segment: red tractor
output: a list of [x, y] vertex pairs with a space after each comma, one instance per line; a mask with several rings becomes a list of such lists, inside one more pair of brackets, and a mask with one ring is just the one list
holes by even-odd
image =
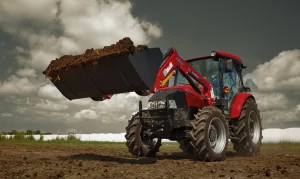
[[[94, 66], [85, 65], [61, 73], [59, 81], [52, 81], [65, 97], [71, 100], [81, 98], [89, 97], [96, 101], [109, 99], [115, 94], [130, 92], [135, 92], [141, 96], [153, 95], [149, 99], [147, 108], [143, 108], [140, 100], [138, 110], [129, 121], [126, 130], [126, 144], [131, 154], [137, 156], [154, 157], [159, 150], [162, 138], [178, 142], [183, 151], [193, 154], [201, 161], [221, 161], [225, 159], [229, 138], [233, 144], [234, 150], [243, 155], [252, 156], [259, 155], [262, 137], [262, 129], [260, 113], [254, 97], [250, 92], [250, 88], [244, 86], [242, 75], [242, 69], [247, 68], [239, 57], [229, 53], [214, 51], [208, 56], [184, 60], [180, 57], [175, 48], [171, 47], [163, 55], [159, 48], [150, 48], [131, 55], [126, 55], [115, 57], [109, 57], [100, 61]], [[173, 77], [173, 84], [169, 81]]]

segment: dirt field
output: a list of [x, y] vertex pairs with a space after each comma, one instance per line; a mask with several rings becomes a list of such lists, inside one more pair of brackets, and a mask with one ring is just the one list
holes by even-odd
[[[108, 143], [90, 143], [82, 142], [69, 143], [23, 142], [0, 142], [0, 178], [206, 178], [300, 178], [300, 144], [264, 144], [262, 151], [261, 156], [253, 158], [247, 158], [239, 157], [230, 151], [233, 149], [230, 145], [227, 159], [223, 162], [205, 163], [199, 161], [195, 161], [193, 157], [182, 154], [177, 144], [164, 143], [159, 154], [156, 158], [133, 158], [127, 151], [123, 143], [114, 144]], [[270, 177], [265, 175], [270, 173]]]

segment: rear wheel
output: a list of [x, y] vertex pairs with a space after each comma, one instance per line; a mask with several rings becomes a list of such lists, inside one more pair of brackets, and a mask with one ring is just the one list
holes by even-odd
[[126, 145], [128, 148], [130, 153], [135, 156], [152, 157], [154, 157], [159, 150], [159, 149], [161, 145], [161, 139], [152, 139], [142, 135], [143, 133], [143, 129], [140, 121], [138, 118], [138, 112], [136, 115], [132, 116], [131, 121], [130, 119], [128, 125], [126, 128], [126, 136], [125, 134], [126, 141]]
[[192, 130], [189, 132], [192, 138], [190, 143], [193, 148], [193, 154], [200, 160], [209, 162], [216, 161], [221, 161], [225, 160], [226, 150], [227, 152], [228, 138], [228, 126], [224, 116], [219, 109], [213, 106], [208, 106], [210, 107], [205, 107], [198, 112], [195, 116], [195, 120], [191, 122], [192, 126]]
[[254, 99], [250, 98], [245, 103], [242, 109], [240, 117], [236, 120], [234, 122], [235, 127], [234, 134], [240, 139], [236, 140], [231, 140], [234, 145], [234, 149], [238, 154], [246, 156], [254, 156], [259, 155], [260, 151], [261, 144], [262, 138], [262, 127], [261, 123], [260, 112], [257, 107], [257, 104]]

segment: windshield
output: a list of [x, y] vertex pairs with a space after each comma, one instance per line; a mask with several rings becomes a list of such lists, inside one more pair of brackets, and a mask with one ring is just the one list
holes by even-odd
[[[211, 58], [205, 58], [207, 59], [202, 59], [188, 62], [196, 71], [206, 79], [212, 83], [218, 83], [218, 73], [219, 75], [218, 68], [218, 61], [215, 61]], [[189, 84], [189, 83], [186, 78], [182, 76], [180, 72], [178, 71], [176, 74], [175, 82], [174, 85], [182, 85]], [[193, 80], [197, 85], [201, 85], [194, 80]]]

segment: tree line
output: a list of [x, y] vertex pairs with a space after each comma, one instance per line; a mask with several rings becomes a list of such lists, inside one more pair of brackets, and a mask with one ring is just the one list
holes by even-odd
[[0, 132], [0, 134], [5, 135], [18, 135], [16, 134], [21, 135], [50, 135], [53, 133], [47, 132], [42, 132], [39, 130], [31, 130], [21, 131], [13, 130], [9, 132]]

